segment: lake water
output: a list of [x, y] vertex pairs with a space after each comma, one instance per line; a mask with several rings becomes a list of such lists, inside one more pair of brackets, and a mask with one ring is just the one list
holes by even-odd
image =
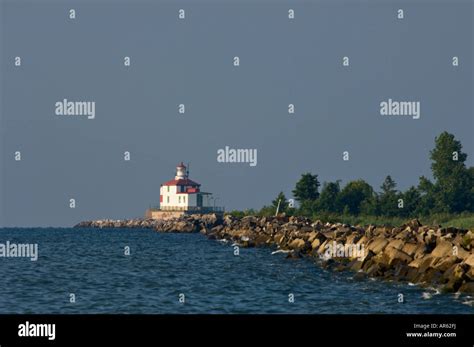
[[[273, 254], [271, 248], [241, 248], [237, 257], [231, 244], [208, 239], [201, 234], [161, 234], [149, 230], [47, 229], [0, 229], [0, 243], [37, 243], [39, 254], [37, 262], [26, 258], [0, 258], [0, 313], [316, 313], [474, 313], [473, 298], [466, 295], [436, 294], [436, 291], [403, 284], [378, 280], [353, 280], [353, 273], [326, 271], [309, 259], [289, 260], [281, 253]], [[127, 256], [123, 253], [127, 245], [132, 253]], [[404, 303], [398, 303], [399, 293], [403, 294]], [[70, 303], [71, 293], [75, 295], [75, 303]], [[184, 294], [184, 303], [179, 302], [180, 294]], [[289, 302], [289, 295], [294, 295], [294, 302]]]

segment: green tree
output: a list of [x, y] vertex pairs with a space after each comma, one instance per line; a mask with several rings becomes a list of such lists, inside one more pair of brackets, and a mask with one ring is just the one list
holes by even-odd
[[400, 197], [403, 201], [403, 208], [399, 210], [399, 215], [403, 217], [408, 217], [415, 216], [416, 212], [420, 205], [421, 201], [421, 195], [419, 191], [416, 187], [412, 186], [406, 191], [400, 194]]
[[430, 153], [430, 157], [432, 161], [431, 170], [436, 181], [435, 188], [432, 192], [436, 197], [435, 208], [436, 212], [460, 212], [473, 209], [472, 179], [469, 171], [465, 165], [467, 154], [462, 152], [462, 145], [453, 135], [447, 132], [442, 132], [435, 140], [435, 147]]
[[289, 204], [283, 192], [280, 192], [276, 198], [272, 202], [272, 206], [275, 212], [276, 212], [277, 209], [279, 204], [279, 213], [287, 212], [288, 206]]
[[419, 203], [414, 212], [418, 215], [428, 215], [434, 211], [436, 199], [436, 188], [434, 184], [430, 180], [424, 176], [421, 176], [419, 179], [418, 189], [417, 189], [420, 195]]
[[399, 197], [398, 193], [396, 189], [396, 184], [394, 180], [388, 175], [381, 186], [381, 193], [379, 197], [379, 202], [380, 214], [386, 216], [397, 216], [400, 212], [398, 206], [398, 201]]
[[264, 217], [274, 216], [275, 214], [275, 209], [272, 205], [268, 206], [264, 205], [256, 214], [256, 215]]
[[335, 182], [326, 182], [323, 184], [319, 198], [317, 201], [315, 208], [317, 211], [326, 212], [342, 212], [339, 204], [340, 182], [339, 180]]
[[350, 181], [340, 192], [340, 197], [339, 201], [345, 213], [349, 213], [353, 215], [357, 215], [361, 212], [361, 208], [365, 202], [366, 203], [371, 200], [374, 196], [374, 192], [372, 187], [368, 183], [363, 180]]
[[312, 202], [312, 201], [316, 200], [319, 196], [319, 191], [318, 191], [320, 184], [318, 180], [318, 176], [310, 173], [306, 173], [301, 176], [300, 180], [296, 184], [295, 188], [292, 192], [296, 200], [301, 204], [308, 201]]

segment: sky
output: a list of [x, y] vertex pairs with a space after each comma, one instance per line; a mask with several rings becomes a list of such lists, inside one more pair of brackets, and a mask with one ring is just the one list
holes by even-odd
[[[420, 175], [431, 177], [429, 154], [436, 136], [447, 130], [462, 142], [469, 166], [474, 165], [473, 68], [473, 1], [258, 1], [21, 1], [0, 0], [0, 226], [71, 226], [84, 219], [142, 217], [146, 208], [158, 204], [160, 184], [173, 178], [178, 162], [190, 163], [190, 178], [202, 184], [202, 190], [214, 193], [226, 210], [256, 208], [270, 203], [281, 190], [290, 198], [296, 182], [304, 172], [317, 173], [320, 181], [364, 179], [377, 190], [388, 173], [402, 190], [417, 184]], [[387, 100], [420, 102], [421, 118], [380, 115], [380, 103]], [[55, 115], [55, 103], [62, 100], [95, 102], [95, 118]], [[217, 161], [217, 150], [226, 148], [257, 150], [258, 163], [223, 163]], [[178, 19], [178, 9], [185, 9], [185, 20]], [[76, 9], [76, 19], [69, 19], [69, 9]], [[288, 9], [295, 9], [295, 19], [288, 19]], [[288, 114], [288, 104], [295, 104], [295, 114]], [[185, 104], [185, 114], [178, 113], [178, 104]], [[124, 161], [124, 151], [130, 151], [131, 161]], [[396, 17], [400, 7], [404, 12], [404, 20]], [[123, 66], [125, 56], [130, 57], [131, 66]], [[459, 66], [452, 66], [453, 56], [459, 57]], [[343, 151], [349, 151], [349, 161], [343, 161]], [[70, 198], [76, 199], [76, 208], [70, 209]], [[349, 66], [342, 66], [344, 56], [349, 57]], [[21, 152], [21, 161], [14, 160], [16, 151]], [[21, 66], [15, 66], [15, 57], [21, 57]], [[240, 57], [240, 66], [234, 66], [234, 57]]]

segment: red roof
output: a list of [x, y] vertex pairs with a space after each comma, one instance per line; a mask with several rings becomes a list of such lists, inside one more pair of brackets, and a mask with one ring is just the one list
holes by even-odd
[[177, 167], [185, 168], [185, 166], [182, 161]]
[[162, 184], [162, 186], [176, 186], [180, 185], [185, 186], [200, 186], [200, 184], [196, 182], [189, 179], [178, 179], [180, 180], [173, 179], [175, 180], [171, 180]]

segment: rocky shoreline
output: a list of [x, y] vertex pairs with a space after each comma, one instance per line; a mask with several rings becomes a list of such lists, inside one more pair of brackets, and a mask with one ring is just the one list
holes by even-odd
[[240, 247], [255, 247], [270, 246], [288, 252], [287, 258], [314, 257], [321, 261], [322, 266], [337, 271], [351, 270], [355, 272], [355, 278], [373, 277], [437, 287], [445, 292], [457, 292], [474, 293], [474, 231], [460, 229], [424, 226], [417, 220], [413, 220], [400, 227], [394, 228], [383, 226], [352, 226], [338, 223], [334, 224], [320, 222], [301, 217], [258, 217], [250, 216], [239, 218], [228, 215], [223, 217], [214, 214], [189, 215], [169, 220], [137, 219], [125, 220], [106, 220], [86, 221], [76, 224], [75, 228], [148, 228], [160, 232], [194, 233], [199, 232], [211, 239], [223, 239], [232, 241]]

